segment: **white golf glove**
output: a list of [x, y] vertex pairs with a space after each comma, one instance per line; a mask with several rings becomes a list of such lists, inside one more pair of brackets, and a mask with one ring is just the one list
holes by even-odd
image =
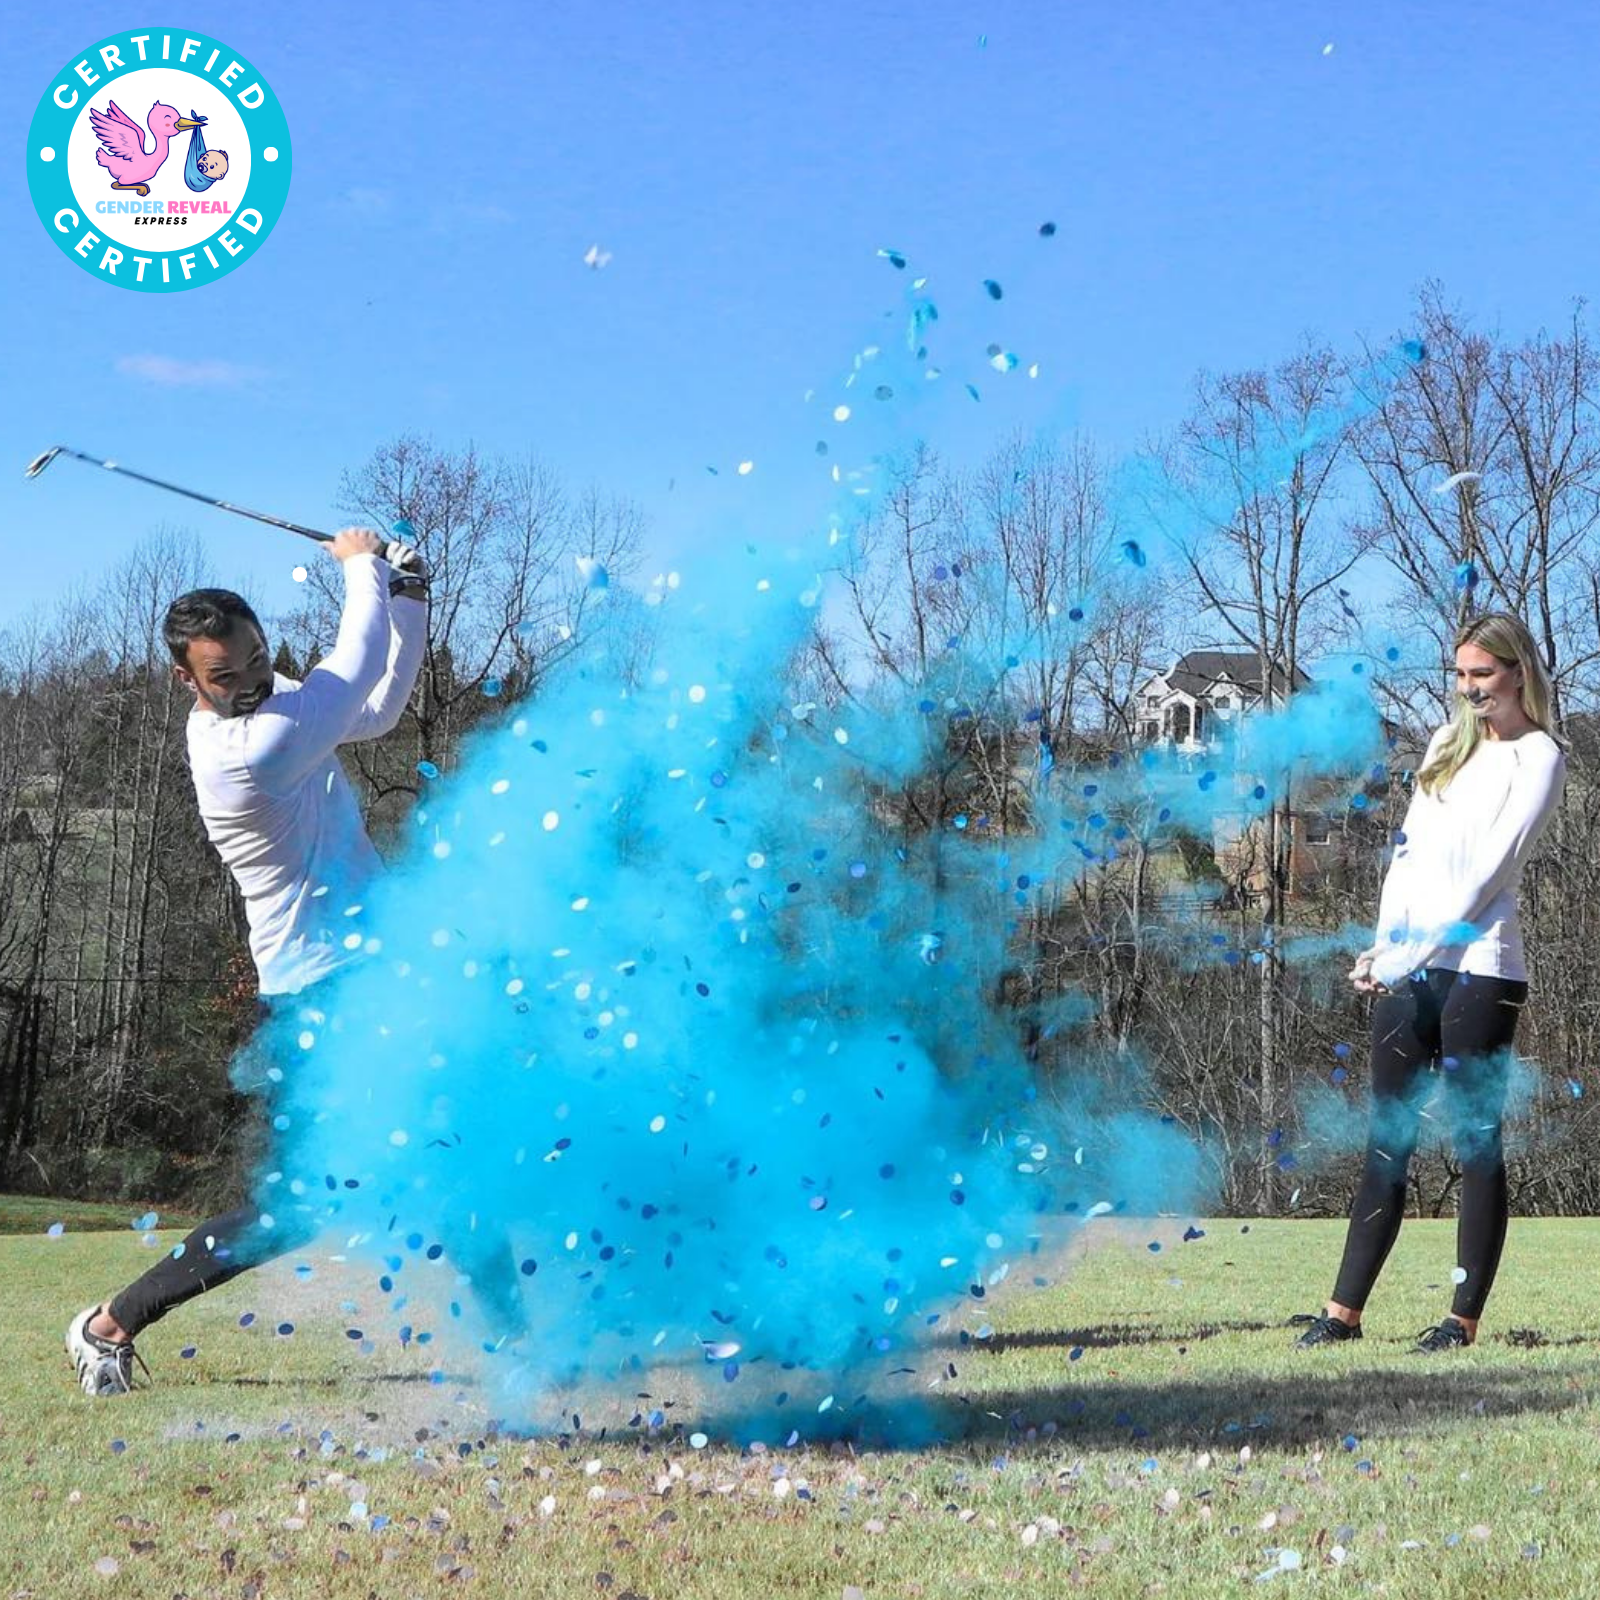
[[425, 562], [418, 549], [399, 541], [391, 541], [385, 548], [384, 557], [394, 573], [390, 586], [391, 595], [403, 595], [415, 598], [425, 598], [428, 590], [429, 573]]

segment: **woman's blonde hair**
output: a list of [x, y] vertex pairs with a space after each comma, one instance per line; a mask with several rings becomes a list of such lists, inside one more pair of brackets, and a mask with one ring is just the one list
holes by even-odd
[[[1457, 629], [1452, 652], [1472, 644], [1488, 652], [1504, 665], [1522, 669], [1520, 700], [1526, 717], [1552, 737], [1556, 737], [1551, 718], [1552, 689], [1549, 676], [1530, 631], [1522, 620], [1511, 613], [1491, 612], [1469, 619]], [[1443, 791], [1483, 739], [1482, 725], [1464, 696], [1457, 694], [1454, 714], [1432, 758], [1422, 768], [1417, 777], [1422, 790], [1431, 794]]]

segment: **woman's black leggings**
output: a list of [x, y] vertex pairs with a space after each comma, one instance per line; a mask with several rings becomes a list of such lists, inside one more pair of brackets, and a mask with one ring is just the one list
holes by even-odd
[[1506, 1233], [1508, 1205], [1501, 1125], [1514, 1031], [1528, 991], [1526, 983], [1430, 968], [1396, 993], [1378, 998], [1373, 1007], [1371, 1057], [1372, 1115], [1365, 1167], [1357, 1190], [1333, 1301], [1355, 1310], [1362, 1310], [1399, 1232], [1403, 1217], [1408, 1166], [1417, 1142], [1422, 1104], [1432, 1090], [1429, 1068], [1439, 1068], [1449, 1129], [1462, 1170], [1456, 1263], [1466, 1276], [1455, 1288], [1451, 1312], [1468, 1319], [1479, 1318], [1495, 1278]]

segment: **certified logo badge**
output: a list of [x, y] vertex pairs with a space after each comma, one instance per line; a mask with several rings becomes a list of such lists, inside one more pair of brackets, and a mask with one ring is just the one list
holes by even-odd
[[218, 39], [179, 30], [145, 29], [113, 34], [67, 61], [40, 99], [29, 133], [28, 176], [34, 204], [48, 235], [69, 259], [103, 282], [126, 289], [162, 293], [198, 287], [234, 271], [263, 245], [286, 204], [291, 172], [291, 142], [281, 107], [263, 77], [243, 56]]

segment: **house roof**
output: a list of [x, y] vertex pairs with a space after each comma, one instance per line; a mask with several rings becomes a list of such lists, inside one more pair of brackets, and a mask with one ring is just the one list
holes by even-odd
[[[1170, 688], [1197, 697], [1224, 674], [1232, 683], [1257, 697], [1262, 693], [1259, 657], [1252, 652], [1211, 650], [1199, 650], [1186, 653], [1165, 676]], [[1275, 691], [1281, 690], [1287, 679], [1281, 669], [1273, 668], [1270, 680]], [[1292, 687], [1297, 690], [1305, 687], [1312, 681], [1307, 674], [1296, 668]]]

